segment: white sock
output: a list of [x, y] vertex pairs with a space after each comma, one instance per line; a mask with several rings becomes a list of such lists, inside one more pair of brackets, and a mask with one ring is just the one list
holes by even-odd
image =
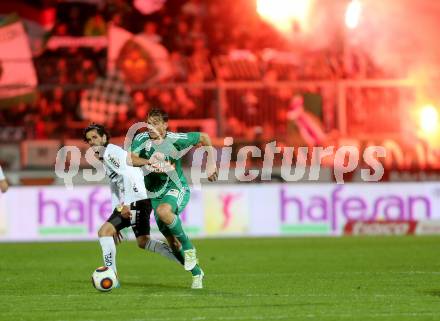
[[116, 264], [116, 248], [113, 237], [111, 236], [107, 236], [105, 237], [100, 237], [99, 240], [102, 250], [104, 265], [112, 269], [115, 273], [116, 274], [117, 273]]
[[170, 247], [165, 243], [161, 241], [153, 239], [150, 239], [147, 243], [145, 247], [145, 250], [160, 254], [161, 255], [179, 264], [181, 264], [177, 258], [174, 255]]

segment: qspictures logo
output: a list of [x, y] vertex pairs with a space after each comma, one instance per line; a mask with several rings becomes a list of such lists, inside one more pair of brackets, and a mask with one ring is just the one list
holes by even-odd
[[[281, 171], [281, 178], [286, 182], [295, 182], [306, 179], [310, 181], [319, 181], [321, 168], [326, 164], [332, 164], [335, 179], [338, 184], [344, 184], [344, 174], [350, 173], [361, 167], [360, 171], [362, 180], [366, 182], [378, 182], [384, 176], [384, 167], [382, 162], [386, 155], [386, 149], [382, 146], [370, 146], [361, 151], [357, 146], [297, 147], [280, 147], [275, 140], [261, 148], [257, 146], [244, 146], [240, 148], [235, 157], [232, 157], [234, 141], [233, 137], [225, 137], [223, 146], [198, 146], [196, 142], [180, 150], [176, 147], [179, 140], [188, 140], [188, 133], [174, 133], [168, 132], [163, 138], [154, 126], [143, 122], [139, 122], [132, 125], [125, 136], [124, 145], [125, 150], [140, 154], [142, 150], [149, 151], [154, 147], [155, 151], [149, 159], [151, 163], [148, 170], [144, 171], [145, 176], [157, 171], [164, 174], [180, 189], [182, 183], [175, 169], [166, 165], [170, 158], [176, 162], [193, 148], [193, 158], [191, 166], [191, 183], [197, 188], [201, 188], [202, 180], [213, 176], [219, 167], [218, 175], [214, 175], [218, 181], [229, 182], [231, 171], [237, 180], [243, 182], [250, 182], [255, 181], [259, 178], [263, 181], [271, 181], [275, 155], [282, 158]], [[82, 171], [83, 178], [89, 182], [100, 182], [105, 176], [97, 162], [94, 151], [91, 146], [83, 156], [78, 146], [64, 146], [57, 153], [55, 168], [56, 175], [63, 180], [66, 188], [73, 189], [73, 178], [78, 175], [81, 157], [85, 157], [86, 161], [95, 169], [96, 173], [89, 169]], [[248, 159], [255, 157], [263, 159], [262, 167], [258, 169], [249, 169], [247, 165]], [[145, 132], [136, 136], [137, 131], [146, 129], [161, 137], [156, 144], [153, 144]], [[160, 197], [160, 192], [149, 191], [151, 197]], [[311, 166], [306, 178], [306, 168], [309, 162]], [[206, 157], [206, 167], [202, 166], [204, 157]], [[67, 165], [68, 154], [71, 159]], [[237, 158], [233, 165], [232, 158]], [[215, 163], [220, 158], [219, 164]]]

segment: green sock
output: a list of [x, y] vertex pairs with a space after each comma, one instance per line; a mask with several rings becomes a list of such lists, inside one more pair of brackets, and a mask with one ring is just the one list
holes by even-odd
[[[173, 251], [174, 254], [180, 262], [181, 258], [182, 259], [181, 263], [183, 264], [181, 265], [185, 264], [185, 262], [183, 250], [181, 247], [179, 250]], [[195, 268], [191, 270], [191, 273], [194, 277], [194, 275], [198, 275], [202, 274], [202, 270], [198, 264], [194, 267]]]
[[201, 274], [201, 270], [198, 264], [191, 270], [191, 274], [194, 276], [199, 275]]
[[[201, 269], [199, 265], [197, 264], [191, 271], [191, 273], [193, 276], [198, 275], [202, 274], [201, 273]], [[180, 255], [179, 258], [180, 256], [181, 257], [183, 261], [182, 262], [182, 266], [184, 263], [184, 253], [182, 247], [179, 251]], [[179, 256], [176, 255], [175, 253], [176, 257], [178, 257]], [[180, 261], [180, 258], [179, 259]]]
[[191, 242], [186, 234], [183, 229], [180, 218], [176, 215], [173, 221], [170, 225], [167, 225], [172, 234], [179, 240], [182, 246], [183, 251], [187, 250], [192, 249], [194, 248]]
[[184, 254], [182, 248], [179, 249], [181, 250], [173, 250], [173, 253], [174, 255], [183, 266], [184, 264]]

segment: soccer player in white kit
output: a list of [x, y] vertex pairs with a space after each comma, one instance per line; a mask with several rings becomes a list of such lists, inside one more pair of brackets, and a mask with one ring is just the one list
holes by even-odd
[[84, 129], [84, 141], [88, 143], [94, 150], [98, 158], [103, 162], [107, 176], [110, 180], [110, 184], [112, 195], [112, 205], [114, 210], [111, 216], [101, 227], [98, 232], [99, 240], [102, 250], [104, 264], [117, 274], [116, 261], [116, 252], [115, 239], [118, 238], [120, 230], [131, 226], [135, 234], [138, 246], [142, 249], [149, 251], [158, 253], [169, 259], [177, 262], [183, 264], [184, 260], [179, 253], [180, 244], [176, 238], [167, 236], [168, 243], [172, 245], [174, 251], [164, 242], [150, 238], [150, 215], [152, 208], [144, 183], [144, 175], [141, 168], [132, 166], [141, 166], [150, 165], [150, 161], [138, 157], [134, 155], [129, 156], [127, 152], [119, 146], [109, 143], [109, 134], [103, 126], [96, 124], [92, 124]]
[[0, 168], [0, 190], [3, 194], [4, 193], [8, 190], [9, 186], [7, 181], [5, 177], [1, 165]]

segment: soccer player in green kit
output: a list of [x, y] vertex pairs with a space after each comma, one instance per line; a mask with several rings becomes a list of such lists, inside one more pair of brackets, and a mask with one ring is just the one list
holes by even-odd
[[207, 165], [208, 181], [216, 181], [218, 174], [213, 149], [209, 135], [200, 132], [178, 133], [167, 132], [168, 116], [166, 112], [160, 109], [153, 109], [149, 112], [147, 120], [148, 131], [136, 135], [131, 146], [131, 151], [135, 154], [152, 162], [151, 172], [145, 176], [145, 185], [150, 195], [156, 221], [159, 228], [163, 235], [173, 235], [181, 242], [184, 259], [184, 268], [193, 274], [192, 289], [203, 289], [203, 280], [204, 274], [198, 264], [196, 250], [184, 230], [179, 216], [189, 201], [190, 195], [190, 190], [181, 166], [181, 158], [188, 150], [197, 145], [206, 146], [208, 154]]

